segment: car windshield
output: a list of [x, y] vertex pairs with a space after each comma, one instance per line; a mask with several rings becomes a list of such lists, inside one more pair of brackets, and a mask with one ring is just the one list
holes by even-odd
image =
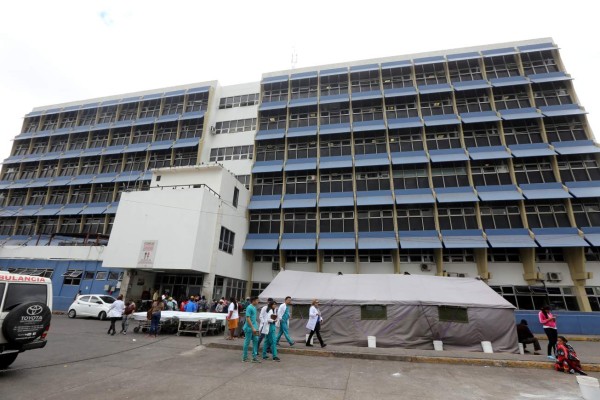
[[100, 296], [100, 297], [104, 302], [108, 304], [112, 304], [115, 300], [113, 297], [109, 296]]
[[32, 302], [39, 302], [46, 303], [47, 299], [47, 289], [46, 285], [15, 284], [8, 285], [8, 287], [5, 301], [3, 311], [9, 311], [21, 304]]

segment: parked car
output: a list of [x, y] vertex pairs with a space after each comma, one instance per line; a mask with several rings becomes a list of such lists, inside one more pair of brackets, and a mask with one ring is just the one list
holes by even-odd
[[26, 351], [45, 347], [47, 343], [46, 336], [50, 327], [52, 303], [52, 285], [50, 279], [39, 276], [31, 276], [7, 273], [0, 270], [0, 370], [7, 368], [15, 361], [19, 353]]
[[68, 312], [68, 317], [72, 318], [79, 317], [95, 317], [105, 321], [110, 305], [117, 300], [111, 296], [99, 294], [90, 294], [88, 295], [80, 295], [70, 306]]

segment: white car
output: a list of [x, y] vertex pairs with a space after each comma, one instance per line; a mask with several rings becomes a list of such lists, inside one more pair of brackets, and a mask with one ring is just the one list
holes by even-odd
[[105, 321], [110, 305], [117, 300], [113, 297], [107, 295], [97, 294], [92, 294], [90, 295], [80, 295], [70, 306], [68, 312], [68, 317], [72, 318], [79, 317], [95, 317]]

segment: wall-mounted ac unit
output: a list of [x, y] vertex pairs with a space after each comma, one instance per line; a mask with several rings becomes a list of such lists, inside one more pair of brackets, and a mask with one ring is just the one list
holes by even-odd
[[312, 182], [316, 181], [317, 177], [316, 175], [311, 175], [307, 177], [307, 181]]
[[431, 270], [431, 268], [429, 264], [424, 263], [420, 265], [420, 268], [422, 272], [430, 272]]
[[548, 281], [555, 282], [562, 281], [562, 274], [559, 272], [548, 272], [546, 275], [546, 280]]
[[213, 136], [214, 135], [216, 134], [216, 130], [215, 126], [211, 126], [210, 128], [210, 132]]

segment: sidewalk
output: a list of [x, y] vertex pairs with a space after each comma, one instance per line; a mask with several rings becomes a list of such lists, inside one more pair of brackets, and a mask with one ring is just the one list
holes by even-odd
[[[528, 354], [495, 353], [491, 354], [480, 352], [448, 351], [420, 350], [396, 348], [375, 348], [328, 345], [324, 350], [317, 346], [309, 349], [300, 342], [291, 348], [285, 342], [278, 349], [279, 353], [310, 356], [394, 361], [458, 365], [470, 365], [524, 368], [551, 369], [554, 363], [546, 358], [547, 341], [540, 341], [542, 348], [542, 355], [537, 356]], [[584, 342], [572, 343], [582, 361], [584, 372], [600, 372], [600, 346], [592, 341]], [[232, 342], [225, 340], [221, 337], [204, 337], [203, 341], [204, 345], [210, 348], [218, 348], [242, 351], [243, 338]]]

